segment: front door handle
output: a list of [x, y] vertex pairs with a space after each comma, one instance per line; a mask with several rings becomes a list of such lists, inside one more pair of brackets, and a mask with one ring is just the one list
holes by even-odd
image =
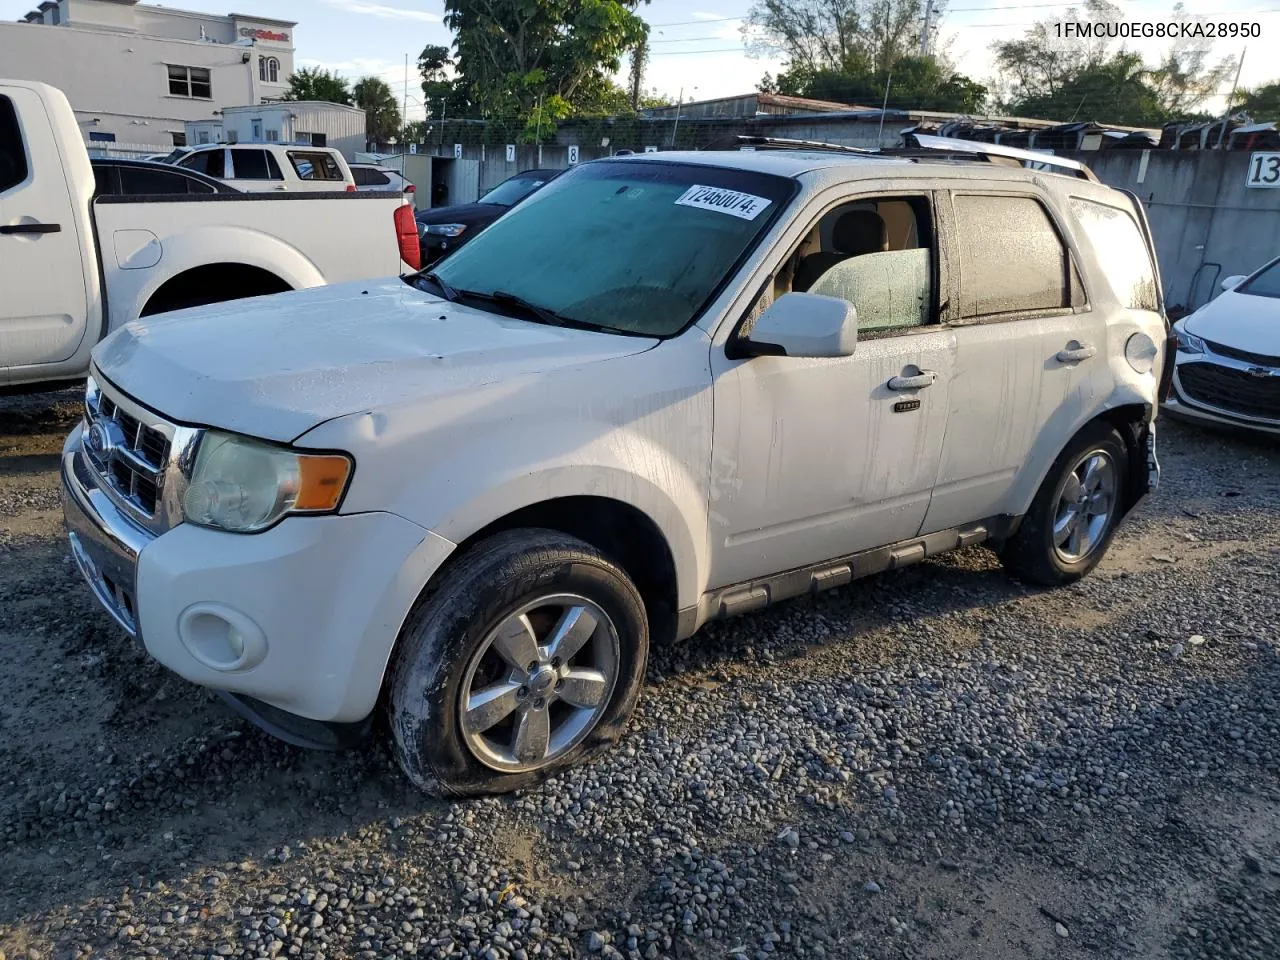
[[53, 234], [61, 231], [61, 225], [56, 223], [23, 223], [0, 226], [0, 235], [35, 234]]
[[918, 374], [906, 376], [899, 375], [891, 378], [887, 385], [890, 390], [897, 391], [904, 391], [924, 389], [930, 386], [935, 382], [937, 375], [934, 371], [921, 370]]
[[1067, 347], [1056, 354], [1056, 359], [1063, 363], [1077, 363], [1091, 358], [1096, 355], [1096, 348], [1090, 344], [1083, 344], [1073, 340]]

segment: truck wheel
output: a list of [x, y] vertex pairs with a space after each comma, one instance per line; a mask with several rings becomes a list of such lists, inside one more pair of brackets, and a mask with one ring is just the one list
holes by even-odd
[[591, 758], [620, 737], [638, 699], [647, 660], [648, 626], [642, 599], [629, 577], [602, 553], [581, 540], [552, 530], [522, 529], [499, 534], [476, 545], [452, 565], [411, 614], [401, 634], [390, 678], [388, 711], [394, 755], [411, 781], [429, 794], [463, 796], [507, 792], [531, 786], [558, 772]]
[[1004, 545], [999, 554], [1003, 566], [1021, 579], [1045, 586], [1065, 585], [1083, 577], [1099, 563], [1108, 548], [1122, 514], [1123, 493], [1127, 488], [1128, 456], [1125, 442], [1115, 429], [1098, 421], [1081, 430], [1055, 461], [1016, 534]]

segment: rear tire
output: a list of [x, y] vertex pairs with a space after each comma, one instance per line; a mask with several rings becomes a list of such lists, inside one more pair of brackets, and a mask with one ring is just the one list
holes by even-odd
[[647, 660], [649, 631], [642, 598], [627, 574], [590, 544], [552, 530], [524, 529], [501, 533], [474, 546], [452, 564], [409, 617], [401, 633], [390, 677], [388, 710], [393, 752], [410, 781], [427, 793], [462, 797], [507, 792], [535, 785], [558, 772], [591, 759], [620, 737], [638, 699]]
[[1054, 462], [1016, 534], [999, 550], [999, 558], [1008, 571], [1022, 580], [1045, 586], [1059, 586], [1072, 583], [1089, 573], [1103, 559], [1122, 516], [1129, 469], [1128, 451], [1122, 436], [1108, 424], [1094, 421], [1078, 433]]

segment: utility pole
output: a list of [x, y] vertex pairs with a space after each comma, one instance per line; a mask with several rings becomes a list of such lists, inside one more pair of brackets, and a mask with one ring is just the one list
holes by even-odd
[[927, 57], [929, 53], [929, 36], [934, 0], [926, 0], [921, 40], [921, 57]]
[[676, 138], [682, 105], [683, 91], [683, 87], [681, 87], [678, 97], [677, 112], [675, 118], [671, 140], [671, 148], [675, 149]]
[[1242, 49], [1241, 56], [1237, 66], [1237, 70], [1231, 91], [1227, 100], [1217, 144], [1217, 148], [1221, 149], [1235, 94], [1238, 87], [1239, 80], [1247, 48], [1247, 46]]
[[408, 149], [407, 145], [409, 124], [407, 113], [408, 89], [408, 66], [409, 56], [406, 52], [405, 59], [404, 88], [403, 93], [402, 128], [402, 153], [407, 153]]
[[880, 119], [877, 140], [877, 149], [882, 147], [881, 143], [887, 106], [892, 77], [891, 71], [887, 76], [885, 92]]

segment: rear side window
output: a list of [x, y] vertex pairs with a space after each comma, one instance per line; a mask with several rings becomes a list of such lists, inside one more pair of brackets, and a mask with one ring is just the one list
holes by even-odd
[[129, 167], [122, 167], [119, 171], [121, 183], [121, 193], [126, 196], [169, 194], [185, 194], [189, 192], [187, 186], [189, 178], [177, 173]]
[[264, 180], [278, 180], [283, 179], [278, 166], [268, 151], [257, 149], [234, 149], [233, 154], [233, 162], [235, 177], [239, 179]]
[[1126, 211], [1109, 205], [1073, 197], [1070, 204], [1101, 264], [1104, 273], [1121, 303], [1129, 309], [1159, 311], [1155, 272], [1146, 243], [1132, 215]]
[[960, 259], [961, 316], [971, 318], [1013, 313], [1041, 312], [1068, 308], [1072, 305], [1074, 281], [1070, 257], [1045, 209], [1035, 198], [986, 195], [956, 195], [954, 200]]
[[332, 155], [325, 153], [309, 153], [290, 151], [288, 156], [299, 178], [305, 180], [342, 181], [344, 178]]
[[12, 100], [8, 97], [0, 96], [0, 192], [4, 192], [26, 180], [28, 175], [28, 165], [20, 127]]

